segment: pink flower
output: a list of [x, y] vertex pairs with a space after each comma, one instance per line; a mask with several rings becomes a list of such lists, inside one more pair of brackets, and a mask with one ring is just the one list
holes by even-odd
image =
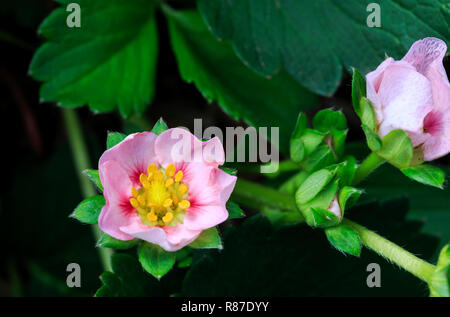
[[445, 155], [450, 152], [450, 85], [442, 61], [447, 49], [446, 45], [442, 40], [435, 38], [425, 38], [414, 43], [407, 54], [400, 61], [396, 61], [392, 58], [388, 58], [378, 66], [376, 70], [367, 74], [367, 97], [372, 102], [376, 115], [378, 132], [381, 137], [396, 129], [403, 129], [410, 137], [414, 147], [420, 147], [427, 162]]
[[104, 152], [99, 161], [99, 171], [106, 203], [101, 212], [98, 223], [101, 230], [115, 238], [122, 240], [141, 239], [160, 246], [168, 251], [175, 251], [194, 241], [203, 230], [216, 226], [229, 218], [225, 205], [233, 190], [237, 178], [222, 171], [218, 166], [224, 164], [224, 151], [220, 140], [216, 137], [206, 142], [201, 142], [190, 133], [182, 129], [169, 129], [158, 136], [151, 132], [136, 133], [128, 136], [124, 141]]

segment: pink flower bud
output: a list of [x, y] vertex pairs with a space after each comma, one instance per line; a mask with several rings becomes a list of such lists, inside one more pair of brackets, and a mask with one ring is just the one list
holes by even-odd
[[328, 209], [328, 211], [332, 212], [334, 214], [340, 219], [342, 219], [342, 215], [340, 206], [338, 201], [337, 196], [335, 196], [332, 201]]
[[388, 58], [379, 65], [377, 69], [366, 75], [367, 87], [367, 97], [372, 103], [376, 114], [378, 134], [382, 137], [396, 129], [403, 129], [410, 137], [414, 147], [420, 147], [427, 162], [445, 155], [450, 152], [450, 85], [442, 61], [447, 49], [445, 42], [436, 38], [425, 38], [414, 43], [402, 60], [396, 61], [392, 58]]
[[[203, 230], [213, 227], [226, 220], [228, 215], [225, 205], [233, 190], [237, 178], [222, 171], [218, 166], [224, 164], [224, 152], [222, 144], [217, 137], [203, 143], [190, 133], [182, 129], [169, 129], [158, 136], [151, 132], [138, 133], [130, 135], [119, 144], [104, 152], [99, 161], [99, 171], [104, 190], [106, 203], [101, 212], [98, 223], [101, 230], [115, 238], [122, 240], [141, 239], [160, 246], [168, 251], [175, 251], [194, 241]], [[179, 149], [183, 155], [179, 155]]]

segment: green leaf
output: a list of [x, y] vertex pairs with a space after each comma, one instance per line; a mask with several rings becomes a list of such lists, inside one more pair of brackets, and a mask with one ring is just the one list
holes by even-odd
[[342, 252], [343, 252], [359, 257], [361, 252], [361, 244], [359, 236], [351, 227], [342, 224], [337, 226], [325, 229], [325, 233], [329, 242], [337, 249]]
[[298, 189], [295, 195], [295, 197], [297, 204], [302, 204], [306, 203], [314, 198], [329, 182], [335, 174], [333, 172], [325, 169], [322, 169], [310, 175], [302, 184]]
[[111, 248], [119, 250], [125, 250], [134, 247], [139, 241], [139, 239], [136, 239], [125, 241], [114, 238], [105, 233], [103, 233], [100, 238], [97, 242], [97, 247], [102, 247]]
[[107, 149], [109, 149], [123, 141], [126, 137], [127, 136], [123, 134], [118, 132], [109, 132], [107, 136]]
[[352, 67], [353, 72], [352, 81], [352, 101], [353, 107], [357, 115], [358, 115], [360, 118], [362, 113], [360, 103], [362, 98], [367, 96], [366, 95], [366, 82], [364, 77], [357, 69], [353, 68]]
[[382, 141], [378, 135], [374, 131], [364, 124], [361, 125], [361, 126], [364, 133], [365, 134], [368, 147], [373, 151], [376, 152], [380, 150], [382, 146]]
[[399, 60], [415, 40], [430, 36], [441, 38], [448, 43], [450, 39], [450, 30], [448, 26], [450, 11], [446, 1], [421, 0], [419, 7], [417, 1], [389, 0], [379, 0], [382, 28], [367, 27], [368, 5], [373, 0], [348, 0], [344, 1], [328, 0], [307, 1], [267, 0], [197, 0], [198, 6], [205, 20], [217, 38], [231, 40], [237, 55], [249, 68], [265, 76], [272, 75], [284, 68], [304, 86], [321, 95], [331, 95], [340, 83], [343, 65], [346, 69], [356, 68], [364, 74], [372, 70], [385, 59], [385, 53]]
[[323, 133], [328, 133], [334, 130], [347, 130], [347, 121], [344, 115], [341, 111], [334, 111], [330, 109], [323, 109], [316, 114], [313, 119], [313, 124], [314, 128]]
[[92, 224], [96, 224], [102, 208], [105, 204], [105, 199], [101, 194], [96, 196], [90, 197], [84, 200], [76, 207], [71, 216], [72, 217], [84, 223]]
[[155, 74], [158, 49], [156, 25], [154, 15], [154, 5], [146, 0], [119, 0], [115, 1], [103, 0], [81, 0], [77, 2], [82, 9], [80, 28], [70, 28], [65, 24], [68, 14], [65, 7], [61, 7], [52, 12], [43, 22], [39, 31], [48, 41], [37, 50], [31, 63], [30, 74], [36, 79], [43, 82], [40, 91], [41, 100], [48, 102], [55, 102], [65, 107], [77, 107], [87, 104], [93, 112], [103, 112], [110, 111], [118, 107], [122, 116], [127, 117], [133, 112], [142, 114], [153, 98], [155, 90]]
[[297, 116], [300, 111], [313, 107], [317, 104], [317, 98], [301, 86], [284, 71], [266, 78], [256, 74], [243, 65], [235, 55], [231, 46], [223, 41], [219, 42], [211, 35], [199, 14], [194, 11], [173, 11], [166, 7], [165, 12], [168, 20], [170, 37], [171, 42], [182, 78], [189, 83], [194, 83], [203, 95], [209, 102], [216, 101], [223, 110], [235, 120], [243, 119], [249, 124], [256, 127], [280, 127], [280, 148], [284, 153], [288, 153], [290, 136], [295, 125]]
[[222, 249], [222, 242], [216, 227], [213, 227], [203, 231], [202, 232], [193, 242], [189, 244], [190, 247], [198, 249]]
[[299, 138], [302, 136], [306, 129], [308, 124], [308, 119], [305, 113], [301, 112], [298, 115], [297, 119], [296, 124], [293, 131], [291, 135], [291, 141]]
[[103, 285], [96, 292], [95, 297], [118, 297], [163, 296], [164, 293], [160, 284], [156, 279], [145, 273], [135, 257], [128, 254], [120, 253], [112, 255], [111, 262], [113, 272], [103, 272], [100, 277], [100, 279]]
[[443, 185], [445, 180], [445, 174], [443, 170], [434, 166], [428, 165], [420, 165], [418, 166], [401, 169], [402, 173], [411, 179], [423, 184], [436, 187], [442, 189], [443, 189]]
[[155, 124], [152, 129], [151, 131], [156, 134], [159, 135], [163, 132], [169, 129], [167, 125], [161, 117]]
[[97, 188], [101, 191], [105, 190], [104, 189], [101, 182], [99, 175], [99, 171], [94, 169], [87, 169], [82, 172], [97, 186]]
[[229, 219], [233, 219], [245, 217], [245, 214], [238, 204], [230, 200], [228, 200], [226, 204], [226, 208], [229, 214], [228, 220]]
[[376, 153], [381, 157], [385, 159], [390, 163], [395, 166], [399, 168], [404, 168], [409, 166], [411, 162], [413, 155], [413, 148], [412, 143], [408, 135], [404, 130], [393, 130], [384, 137], [382, 141], [382, 148]]
[[175, 262], [176, 254], [175, 252], [170, 252], [166, 251], [159, 246], [154, 244], [144, 242], [138, 246], [138, 253], [139, 261], [144, 269], [153, 276], [159, 280], [163, 276], [169, 272], [172, 268]]

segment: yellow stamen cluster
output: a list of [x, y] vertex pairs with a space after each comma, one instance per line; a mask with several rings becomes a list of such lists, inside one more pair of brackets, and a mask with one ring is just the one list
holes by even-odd
[[150, 226], [159, 225], [167, 225], [174, 226], [183, 221], [185, 210], [190, 207], [190, 202], [186, 199], [188, 191], [188, 186], [182, 182], [184, 175], [180, 169], [177, 173], [175, 165], [169, 164], [165, 169], [159, 168], [154, 164], [150, 164], [147, 169], [147, 174], [141, 174], [139, 178], [141, 186], [138, 190], [132, 186], [131, 191], [132, 197], [129, 202], [137, 211], [144, 223]]

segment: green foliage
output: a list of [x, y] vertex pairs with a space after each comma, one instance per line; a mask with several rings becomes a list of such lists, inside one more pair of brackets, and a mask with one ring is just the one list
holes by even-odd
[[450, 32], [447, 24], [450, 17], [450, 8], [442, 1], [422, 0], [419, 7], [415, 1], [389, 0], [380, 0], [382, 29], [367, 27], [367, 7], [371, 0], [349, 0], [345, 1], [325, 0], [310, 1], [232, 0], [197, 0], [198, 6], [205, 20], [217, 38], [231, 40], [237, 54], [245, 64], [255, 71], [265, 76], [272, 75], [284, 67], [294, 78], [314, 92], [324, 95], [332, 94], [338, 87], [342, 73], [341, 62], [345, 68], [355, 67], [364, 73], [374, 69], [385, 57], [386, 53], [398, 59], [403, 55], [415, 40], [429, 36], [438, 37], [448, 42], [450, 38]]
[[232, 219], [245, 217], [245, 214], [238, 204], [230, 200], [228, 200], [226, 204], [226, 208], [229, 214], [229, 215], [228, 219]]
[[96, 187], [102, 192], [104, 189], [99, 176], [99, 171], [94, 169], [87, 169], [82, 172], [96, 185]]
[[103, 233], [100, 238], [97, 242], [97, 247], [102, 247], [111, 248], [119, 250], [125, 250], [134, 247], [139, 241], [139, 239], [135, 239], [126, 241], [116, 239], [112, 237], [105, 233]]
[[157, 245], [145, 242], [142, 242], [138, 248], [138, 255], [139, 261], [144, 269], [146, 271], [159, 280], [163, 276], [169, 272], [172, 268], [175, 262], [176, 255], [175, 252], [170, 252], [166, 251]]
[[340, 190], [339, 195], [339, 199], [338, 199], [341, 211], [343, 217], [345, 209], [347, 208], [347, 209], [353, 206], [359, 198], [362, 193], [362, 190], [353, 187], [347, 186], [345, 186]]
[[123, 134], [118, 132], [109, 132], [107, 136], [107, 146], [106, 144], [107, 149], [109, 149], [123, 141], [126, 137], [127, 136]]
[[411, 179], [423, 184], [436, 187], [442, 189], [443, 189], [443, 185], [445, 180], [445, 175], [444, 171], [434, 166], [428, 165], [421, 165], [413, 167], [401, 169], [402, 173]]
[[340, 251], [359, 257], [361, 253], [361, 242], [358, 234], [350, 227], [342, 224], [337, 226], [325, 229], [325, 233], [329, 242], [337, 249]]
[[280, 127], [280, 148], [287, 153], [289, 146], [288, 142], [290, 134], [295, 124], [295, 118], [301, 110], [315, 106], [317, 102], [316, 97], [309, 93], [287, 74], [283, 71], [268, 78], [259, 76], [243, 65], [235, 55], [230, 45], [216, 40], [207, 29], [199, 14], [193, 11], [180, 11], [176, 12], [166, 7], [165, 11], [169, 24], [170, 39], [182, 78], [189, 83], [193, 82], [203, 95], [210, 102], [215, 101], [235, 120], [243, 119], [248, 123], [256, 127]]
[[202, 232], [193, 242], [189, 244], [190, 247], [198, 249], [221, 249], [223, 248], [220, 236], [216, 227], [212, 227], [212, 228], [202, 231]]
[[81, 222], [91, 224], [96, 224], [102, 208], [105, 204], [105, 199], [101, 194], [96, 196], [90, 197], [82, 201], [75, 209], [71, 215], [71, 217], [75, 218]]
[[[259, 215], [247, 219], [242, 225], [227, 228], [223, 234], [224, 250], [208, 250], [196, 254], [184, 281], [182, 295], [187, 296], [334, 296], [338, 294], [342, 296], [397, 296], [401, 294], [405, 296], [427, 296], [427, 291], [422, 282], [410, 274], [389, 263], [366, 248], [361, 253], [360, 258], [343, 256], [331, 247], [321, 231], [310, 229], [303, 224], [293, 225], [275, 229], [266, 218]], [[436, 240], [420, 233], [420, 226], [413, 222], [405, 222], [404, 217], [407, 210], [407, 201], [401, 200], [380, 205], [375, 203], [358, 207], [351, 210], [350, 217], [361, 223], [370, 226], [382, 235], [387, 236], [394, 242], [407, 248], [415, 254], [421, 254], [423, 258], [429, 259], [436, 245]], [[380, 264], [383, 277], [383, 288], [368, 288], [365, 282], [367, 275], [367, 265], [374, 262]]]
[[[37, 50], [31, 63], [30, 73], [35, 79], [44, 82], [39, 93], [42, 101], [55, 102], [65, 107], [77, 107], [87, 104], [93, 112], [103, 112], [110, 111], [118, 107], [122, 116], [127, 117], [134, 112], [142, 114], [153, 97], [158, 44], [153, 2], [145, 0], [119, 0], [115, 1], [103, 0], [81, 0], [77, 2], [82, 9], [80, 28], [69, 28], [66, 24], [67, 13], [64, 6], [52, 12], [41, 25], [39, 31], [48, 41]], [[68, 1], [60, 1], [64, 4]]]
[[100, 279], [103, 285], [97, 291], [95, 295], [97, 297], [121, 297], [125, 296], [134, 297], [162, 296], [164, 294], [160, 285], [157, 280], [144, 272], [137, 261], [135, 257], [127, 254], [116, 254], [112, 256], [111, 261], [113, 272], [105, 272], [100, 275]]

